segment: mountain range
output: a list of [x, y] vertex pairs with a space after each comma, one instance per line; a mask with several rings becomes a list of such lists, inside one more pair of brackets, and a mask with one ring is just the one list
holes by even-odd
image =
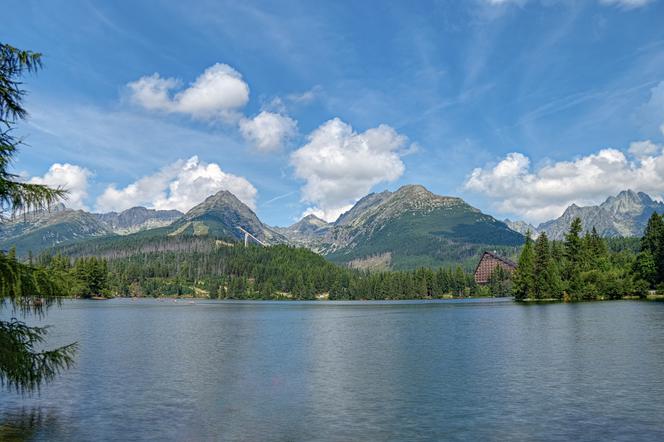
[[664, 203], [654, 200], [645, 193], [626, 189], [615, 196], [608, 197], [601, 205], [581, 207], [575, 204], [570, 205], [559, 218], [542, 223], [536, 227], [522, 221], [515, 221], [505, 220], [506, 224], [512, 229], [523, 234], [528, 230], [535, 236], [544, 231], [550, 239], [563, 240], [565, 234], [574, 218], [578, 217], [582, 220], [583, 229], [589, 231], [594, 227], [602, 237], [636, 237], [641, 236], [652, 213], [664, 213]]
[[436, 195], [419, 185], [407, 185], [393, 192], [387, 191], [368, 194], [334, 222], [330, 223], [310, 214], [289, 227], [271, 227], [262, 222], [252, 210], [228, 191], [219, 191], [185, 213], [172, 210], [156, 210], [137, 207], [117, 213], [94, 214], [57, 205], [49, 211], [38, 211], [19, 216], [0, 225], [0, 250], [15, 246], [21, 256], [51, 248], [64, 249], [78, 243], [78, 250], [97, 251], [102, 243], [106, 249], [114, 250], [147, 241], [196, 241], [214, 240], [216, 244], [232, 245], [244, 240], [246, 231], [253, 237], [248, 240], [272, 244], [286, 244], [309, 248], [335, 262], [365, 269], [398, 269], [457, 264], [470, 266], [484, 250], [493, 250], [507, 256], [514, 256], [523, 242], [523, 234], [528, 230], [534, 233], [545, 232], [553, 239], [562, 239], [573, 217], [580, 216], [585, 229], [596, 228], [602, 236], [639, 236], [652, 212], [664, 213], [664, 204], [653, 200], [648, 195], [627, 190], [608, 199], [599, 206], [579, 207], [573, 204], [557, 219], [543, 223], [536, 227], [520, 221], [500, 221], [470, 205], [460, 198]]
[[28, 251], [38, 252], [44, 249], [97, 237], [102, 237], [116, 235], [125, 235], [168, 225], [184, 215], [176, 210], [157, 210], [140, 207], [131, 208], [119, 213], [113, 212], [97, 214], [67, 208], [61, 203], [53, 206], [47, 210], [39, 210], [17, 215], [6, 222], [0, 223], [0, 250], [15, 246], [19, 254], [24, 254]]

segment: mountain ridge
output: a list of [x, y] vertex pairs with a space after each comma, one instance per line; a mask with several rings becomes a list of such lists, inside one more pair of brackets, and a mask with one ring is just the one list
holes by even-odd
[[580, 206], [575, 203], [570, 204], [561, 215], [557, 218], [540, 223], [536, 228], [524, 221], [512, 221], [506, 220], [511, 227], [524, 233], [523, 229], [528, 227], [535, 236], [544, 231], [550, 239], [559, 240], [564, 239], [564, 235], [574, 218], [580, 217], [584, 231], [589, 231], [594, 227], [601, 237], [638, 237], [642, 235], [648, 220], [653, 213], [664, 214], [664, 203], [656, 200], [646, 193], [628, 189], [620, 192], [616, 195], [607, 197], [605, 201], [597, 205], [585, 206]]
[[334, 261], [362, 267], [364, 262], [378, 262], [391, 268], [412, 268], [420, 265], [431, 266], [449, 263], [458, 258], [462, 260], [474, 259], [484, 245], [514, 247], [522, 242], [524, 236], [509, 229], [505, 224], [469, 205], [462, 198], [437, 195], [420, 185], [406, 185], [393, 192], [389, 191], [368, 194], [335, 221], [305, 231], [301, 229], [304, 219], [282, 231], [297, 243], [324, 255]]

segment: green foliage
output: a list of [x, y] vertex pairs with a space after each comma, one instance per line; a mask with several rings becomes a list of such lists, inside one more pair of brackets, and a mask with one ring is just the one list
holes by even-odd
[[81, 282], [81, 289], [78, 295], [82, 297], [87, 297], [98, 296], [104, 294], [107, 284], [107, 277], [108, 271], [106, 261], [94, 257], [80, 258], [75, 261], [73, 269], [73, 274], [78, 281]]
[[563, 277], [566, 282], [567, 292], [576, 297], [581, 295], [582, 289], [580, 277], [581, 269], [581, 264], [583, 263], [584, 253], [583, 248], [584, 244], [580, 235], [582, 230], [582, 224], [581, 219], [577, 217], [571, 223], [569, 231], [565, 234], [564, 249], [565, 263]]
[[[42, 327], [30, 327], [18, 320], [13, 319], [9, 321], [0, 321], [0, 385], [24, 392], [35, 390], [44, 382], [50, 380], [61, 370], [69, 367], [73, 361], [73, 355], [76, 349], [76, 344], [72, 344], [48, 351], [38, 350], [42, 346], [47, 329]], [[0, 308], [8, 302], [13, 309], [25, 314], [41, 315], [48, 306], [59, 301], [61, 294], [58, 284], [53, 278], [51, 273], [42, 268], [37, 268], [20, 263], [16, 260], [14, 250], [6, 254], [0, 253]]]
[[17, 210], [41, 207], [52, 203], [64, 195], [64, 191], [60, 189], [52, 189], [44, 185], [30, 184], [18, 181], [16, 175], [9, 172], [8, 169], [14, 157], [21, 142], [13, 136], [12, 130], [17, 121], [26, 117], [27, 113], [22, 104], [22, 99], [26, 93], [21, 88], [22, 83], [20, 79], [25, 73], [34, 72], [41, 67], [41, 54], [20, 50], [9, 45], [0, 43], [0, 215], [7, 210]]
[[140, 240], [121, 238], [65, 247], [63, 251], [71, 255], [78, 255], [71, 270], [61, 256], [42, 255], [38, 261], [53, 271], [75, 276], [73, 283], [88, 284], [91, 262], [107, 267], [106, 287], [108, 293], [119, 296], [205, 296], [215, 299], [314, 299], [321, 297], [332, 299], [398, 299], [431, 298], [454, 295], [461, 296], [475, 292], [474, 278], [461, 267], [420, 268], [406, 271], [365, 272], [336, 265], [309, 250], [281, 245], [269, 247], [217, 245], [213, 239], [188, 236], [172, 237], [144, 237]]
[[653, 213], [649, 220], [641, 240], [641, 247], [640, 260], [637, 260], [637, 267], [636, 271], [639, 272], [643, 279], [649, 283], [652, 288], [664, 282], [664, 221], [661, 215]]
[[516, 300], [571, 300], [616, 299], [626, 295], [643, 295], [645, 281], [655, 273], [655, 262], [650, 252], [642, 252], [636, 257], [631, 245], [634, 241], [609, 241], [600, 237], [594, 228], [581, 237], [581, 220], [577, 218], [572, 223], [563, 243], [549, 241], [545, 233], [541, 234], [533, 245], [529, 238], [519, 258], [519, 266], [514, 275], [514, 295]]
[[490, 276], [488, 284], [488, 295], [495, 297], [502, 297], [511, 296], [513, 290], [513, 286], [511, 276], [503, 267], [499, 265], [493, 271]]
[[519, 257], [517, 269], [514, 271], [513, 280], [513, 285], [514, 295], [516, 300], [521, 300], [529, 298], [533, 296], [535, 285], [534, 277], [535, 267], [535, 257], [533, 249], [533, 242], [529, 230], [526, 235], [526, 241]]
[[8, 321], [0, 321], [0, 386], [12, 388], [22, 392], [35, 390], [45, 382], [51, 380], [63, 369], [71, 366], [76, 348], [76, 344], [71, 344], [57, 349], [46, 351], [37, 350], [44, 342], [47, 331], [46, 327], [30, 327], [18, 320], [14, 319]]
[[[12, 130], [17, 121], [28, 116], [21, 103], [26, 91], [21, 89], [21, 77], [26, 73], [33, 72], [41, 67], [41, 54], [17, 49], [9, 45], [0, 43], [0, 222], [4, 213], [43, 207], [52, 203], [66, 193], [61, 189], [52, 189], [46, 186], [21, 182], [8, 170], [20, 144], [20, 140], [14, 138]], [[0, 384], [22, 392], [36, 390], [42, 383], [51, 379], [61, 370], [71, 365], [75, 344], [48, 351], [38, 349], [43, 343], [46, 333], [46, 328], [31, 327], [15, 319], [0, 322]], [[15, 250], [5, 254], [0, 251], [0, 308], [10, 306], [24, 314], [42, 314], [45, 308], [57, 300], [60, 293], [50, 274], [44, 269], [22, 264], [16, 260]]]

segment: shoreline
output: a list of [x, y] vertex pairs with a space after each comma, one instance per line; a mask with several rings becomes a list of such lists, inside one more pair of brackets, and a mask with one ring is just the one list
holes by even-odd
[[392, 298], [374, 299], [298, 299], [282, 297], [283, 298], [216, 298], [185, 296], [180, 297], [172, 296], [146, 297], [115, 296], [111, 297], [104, 297], [98, 296], [89, 298], [65, 297], [62, 299], [73, 300], [108, 301], [116, 299], [121, 299], [134, 301], [141, 300], [171, 301], [176, 302], [180, 301], [184, 302], [201, 301], [239, 301], [262, 302], [306, 302], [319, 303], [323, 304], [329, 302], [384, 302], [388, 301], [409, 302], [418, 301], [422, 302], [441, 301], [484, 300], [509, 300], [515, 303], [527, 305], [548, 304], [562, 304], [596, 302], [623, 301], [648, 301], [653, 302], [664, 301], [664, 295], [650, 294], [644, 297], [634, 296], [624, 296], [620, 298], [612, 299], [563, 300], [550, 298], [544, 299], [532, 299], [516, 300], [512, 297], [465, 296], [461, 297], [421, 298], [410, 298], [396, 299]]

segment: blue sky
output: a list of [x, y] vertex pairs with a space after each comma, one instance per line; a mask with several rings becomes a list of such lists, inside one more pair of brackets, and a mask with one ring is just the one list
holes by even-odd
[[29, 145], [22, 150], [14, 168], [28, 179], [71, 188], [70, 205], [95, 210], [120, 210], [137, 204], [185, 210], [207, 194], [226, 187], [252, 206], [263, 220], [272, 225], [289, 224], [306, 212], [332, 219], [369, 190], [397, 189], [402, 184], [419, 183], [438, 194], [461, 196], [487, 213], [538, 222], [557, 215], [571, 202], [590, 205], [628, 186], [661, 197], [664, 193], [664, 2], [643, 0], [374, 2], [147, 2], [7, 1], [3, 7], [9, 18], [0, 29], [0, 41], [45, 53], [44, 71], [27, 78], [29, 120], [18, 128]]

